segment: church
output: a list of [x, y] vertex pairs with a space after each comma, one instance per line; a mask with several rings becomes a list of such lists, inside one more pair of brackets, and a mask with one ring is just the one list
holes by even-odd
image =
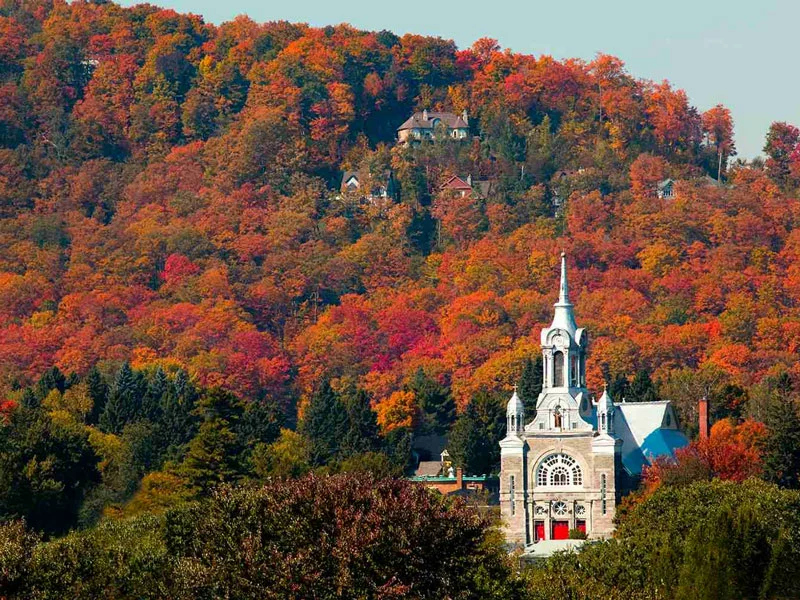
[[566, 257], [562, 252], [560, 289], [552, 323], [541, 331], [541, 349], [543, 356], [543, 387], [533, 415], [526, 415], [523, 404], [515, 391], [507, 405], [507, 435], [500, 443], [501, 454], [500, 501], [507, 542], [527, 546], [546, 540], [567, 540], [571, 530], [581, 531], [589, 538], [605, 538], [613, 532], [615, 510], [622, 496], [636, 487], [644, 466], [656, 457], [672, 453], [689, 442], [679, 429], [674, 409], [669, 402], [615, 402], [605, 389], [598, 400], [586, 388], [586, 358], [589, 342], [588, 332], [577, 325], [568, 291]]

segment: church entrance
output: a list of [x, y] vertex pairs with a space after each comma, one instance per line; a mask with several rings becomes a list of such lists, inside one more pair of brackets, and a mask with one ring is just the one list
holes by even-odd
[[545, 539], [545, 526], [544, 521], [536, 520], [534, 526], [534, 541], [537, 542], [541, 540]]
[[569, 531], [569, 521], [552, 521], [552, 532], [551, 539], [555, 540], [559, 540], [568, 539]]

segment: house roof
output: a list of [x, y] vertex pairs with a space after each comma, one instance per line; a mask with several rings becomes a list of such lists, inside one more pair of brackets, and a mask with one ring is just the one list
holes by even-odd
[[658, 190], [662, 190], [675, 183], [673, 179], [665, 179], [658, 183], [657, 186]]
[[[362, 180], [367, 179], [370, 174], [365, 171], [355, 171], [349, 170], [343, 172], [342, 178], [340, 184], [340, 189], [344, 191], [348, 182], [349, 182], [351, 178], [355, 178], [360, 187]], [[378, 185], [387, 186], [392, 174], [390, 169], [385, 169], [382, 174], [374, 175], [372, 176], [374, 184]]]
[[442, 468], [442, 465], [440, 461], [420, 461], [420, 462], [414, 474], [417, 477], [433, 477], [438, 476]]
[[440, 187], [443, 189], [451, 189], [458, 190], [460, 189], [471, 190], [472, 186], [464, 179], [458, 176], [452, 176]]
[[453, 113], [426, 111], [426, 113], [420, 112], [415, 113], [401, 125], [398, 127], [398, 131], [410, 129], [433, 129], [437, 120], [441, 121], [445, 126], [451, 129], [465, 129], [469, 127], [462, 117]]
[[668, 401], [657, 401], [655, 402], [631, 402], [615, 403], [615, 411], [614, 422], [616, 435], [622, 439], [621, 456], [624, 467], [632, 474], [637, 475], [641, 473], [644, 466], [650, 464], [655, 457], [666, 455], [673, 455], [675, 450], [688, 445], [688, 439], [679, 431], [674, 410]]

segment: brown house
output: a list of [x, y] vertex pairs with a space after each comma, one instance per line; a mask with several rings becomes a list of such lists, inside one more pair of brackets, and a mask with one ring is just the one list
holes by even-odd
[[463, 140], [469, 138], [469, 122], [466, 109], [460, 116], [449, 112], [434, 112], [426, 109], [413, 115], [397, 128], [399, 144], [416, 143], [426, 140], [432, 140], [436, 131], [440, 131], [449, 138]]
[[473, 180], [470, 174], [464, 178], [458, 176], [454, 176], [447, 180], [440, 188], [441, 191], [448, 192], [460, 197], [471, 197], [480, 200], [484, 200], [495, 191], [495, 182], [492, 180]]

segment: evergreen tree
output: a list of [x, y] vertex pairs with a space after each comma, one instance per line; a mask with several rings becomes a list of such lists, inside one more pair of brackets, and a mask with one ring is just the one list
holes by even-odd
[[88, 394], [92, 402], [92, 409], [88, 416], [88, 424], [97, 424], [106, 406], [109, 391], [106, 382], [96, 366], [89, 371], [86, 379]]
[[422, 367], [418, 368], [408, 386], [409, 390], [414, 392], [418, 402], [422, 416], [421, 423], [421, 433], [428, 434], [444, 435], [453, 424], [456, 414], [455, 404], [448, 389], [426, 374]]
[[412, 449], [412, 445], [413, 433], [409, 427], [398, 427], [388, 432], [385, 439], [386, 451], [393, 465], [402, 473], [408, 473], [414, 468], [415, 464]]
[[537, 355], [535, 359], [528, 358], [525, 362], [522, 374], [519, 381], [518, 388], [518, 395], [522, 401], [525, 408], [525, 413], [528, 420], [532, 419], [535, 415], [536, 404], [538, 397], [542, 390], [543, 382], [543, 368], [541, 355]]
[[654, 384], [651, 379], [648, 371], [641, 369], [636, 374], [631, 382], [626, 400], [633, 402], [649, 402], [658, 400], [658, 395]]
[[36, 386], [36, 394], [39, 400], [43, 400], [53, 390], [58, 390], [61, 394], [68, 388], [66, 378], [55, 365], [42, 374]]
[[29, 409], [35, 409], [40, 407], [41, 403], [40, 399], [37, 396], [33, 389], [27, 387], [23, 392], [20, 405], [24, 408]]
[[144, 394], [140, 408], [138, 412], [138, 417], [156, 423], [160, 418], [162, 399], [167, 392], [169, 387], [169, 381], [167, 376], [163, 369], [159, 366], [152, 375], [147, 383], [146, 393]]
[[343, 441], [348, 432], [349, 426], [349, 420], [346, 408], [331, 387], [328, 381], [324, 380], [313, 395], [305, 412], [300, 429], [302, 434], [308, 439], [310, 446], [310, 457], [312, 465], [319, 466], [337, 458], [341, 452]]
[[456, 465], [462, 467], [466, 474], [478, 475], [490, 473], [498, 465], [500, 457], [498, 444], [505, 434], [505, 413], [502, 401], [496, 397], [483, 393], [472, 398], [464, 412], [455, 423], [448, 440], [448, 450]]
[[178, 470], [180, 475], [186, 477], [190, 484], [203, 492], [210, 490], [215, 485], [236, 480], [242, 473], [240, 461], [241, 447], [236, 436], [226, 421], [218, 417], [212, 417], [201, 424], [197, 434], [188, 445], [186, 457]]
[[782, 397], [775, 399], [768, 405], [765, 418], [765, 424], [769, 430], [763, 453], [764, 478], [783, 487], [793, 489], [800, 488], [800, 418], [793, 402]]
[[99, 426], [104, 432], [120, 434], [125, 425], [135, 419], [139, 411], [142, 395], [140, 381], [127, 362], [122, 365], [110, 393], [108, 401], [100, 418]]
[[343, 443], [342, 456], [347, 457], [358, 454], [379, 451], [381, 444], [376, 414], [371, 407], [369, 395], [364, 391], [359, 389], [350, 395], [345, 401], [348, 417], [348, 430]]
[[608, 393], [615, 401], [630, 400], [630, 394], [629, 389], [630, 385], [627, 378], [624, 374], [617, 374], [610, 382], [607, 389]]
[[162, 453], [168, 456], [174, 457], [180, 454], [180, 449], [192, 439], [196, 433], [198, 420], [194, 413], [197, 397], [196, 390], [190, 381], [185, 371], [181, 370], [176, 374], [175, 378], [168, 387], [166, 392], [162, 397], [160, 412], [161, 416], [158, 423], [158, 438]]
[[284, 420], [277, 403], [268, 398], [261, 399], [246, 404], [235, 432], [239, 437], [245, 447], [252, 449], [259, 443], [270, 444], [278, 438]]

